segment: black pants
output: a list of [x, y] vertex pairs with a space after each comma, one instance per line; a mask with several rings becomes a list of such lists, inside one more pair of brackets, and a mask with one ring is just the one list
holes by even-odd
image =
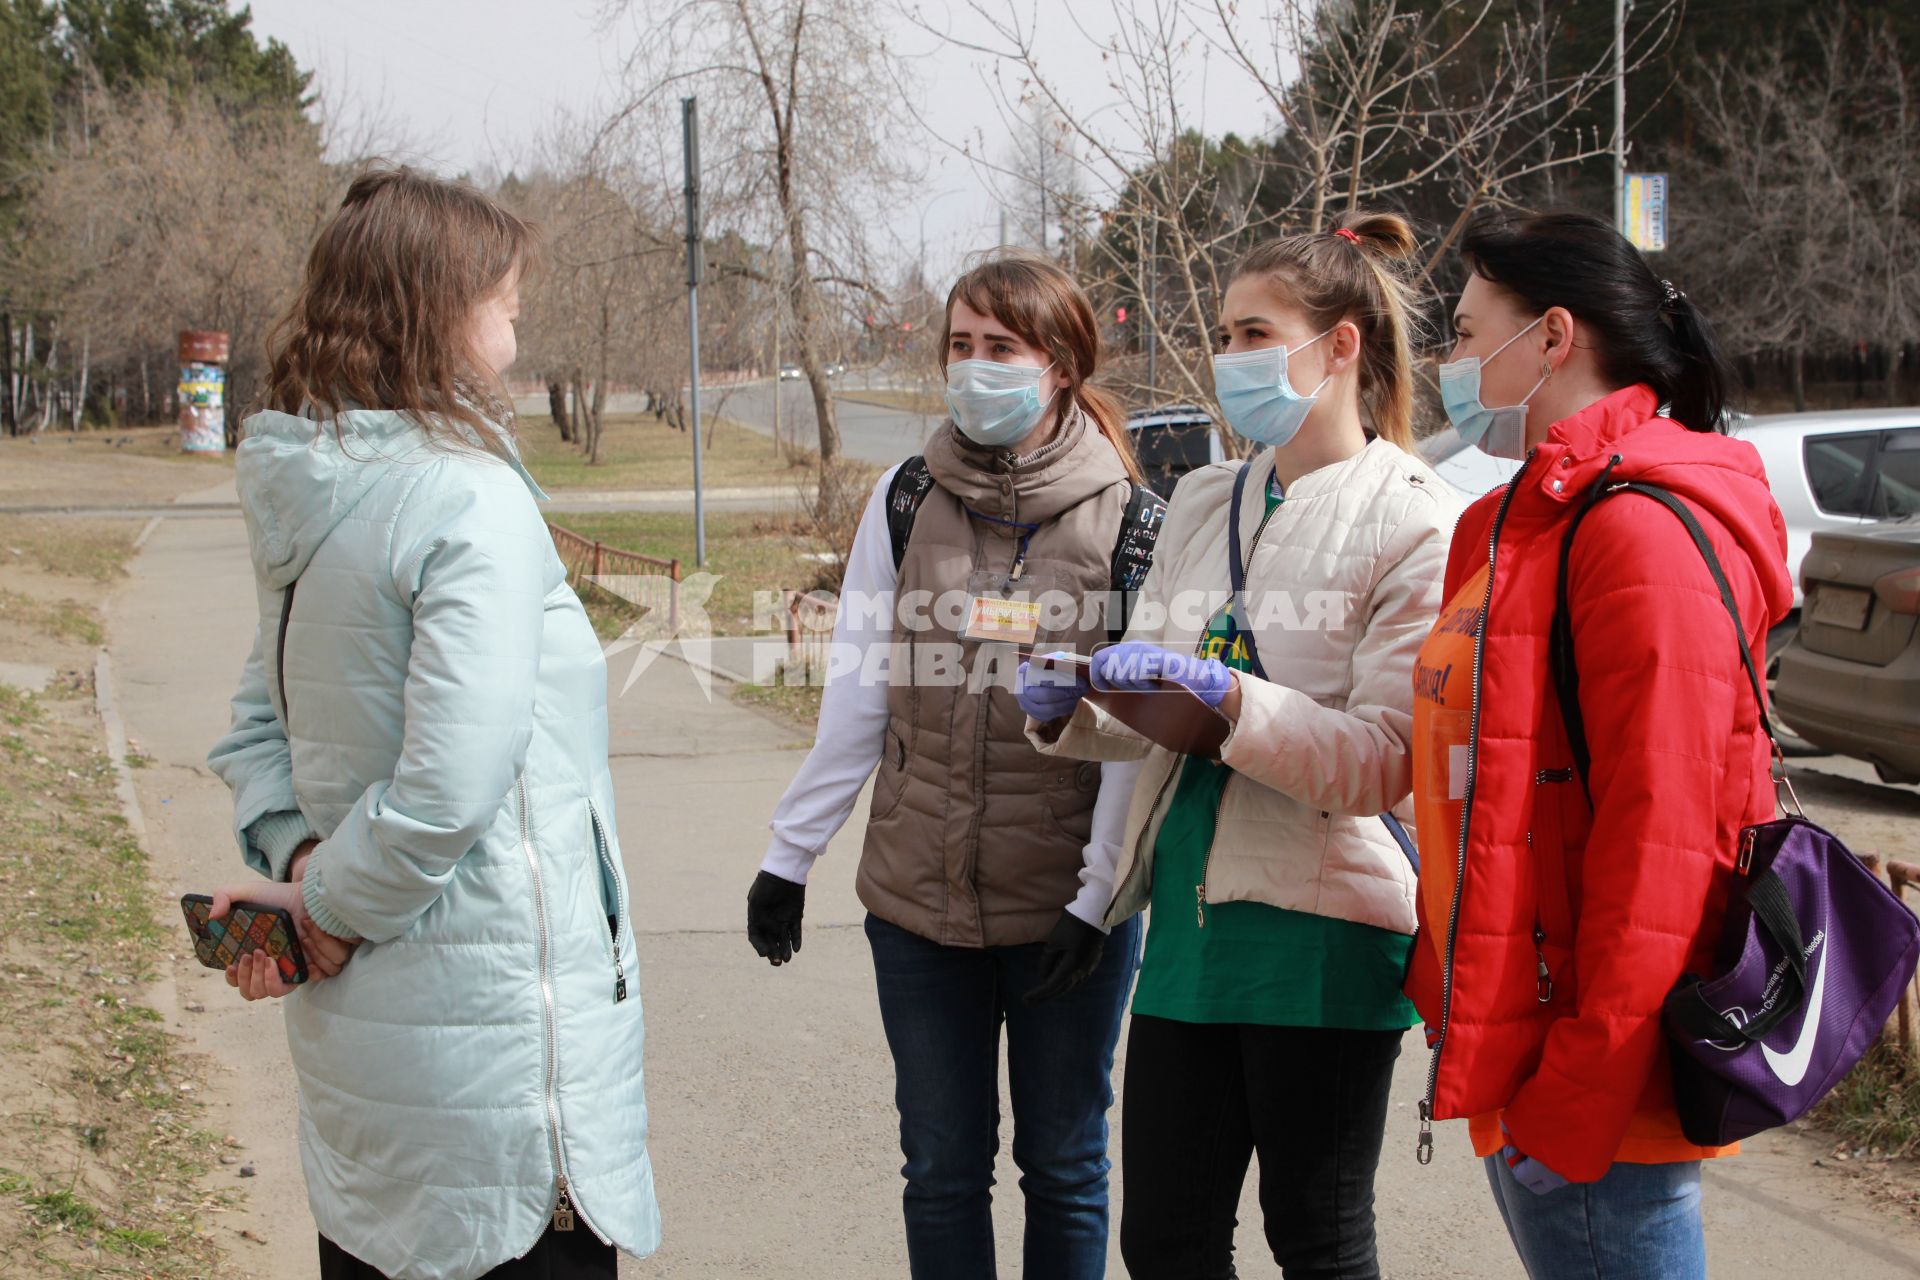
[[[616, 1280], [618, 1251], [611, 1245], [601, 1242], [592, 1231], [579, 1223], [572, 1232], [546, 1231], [527, 1254], [484, 1273], [486, 1280]], [[320, 1280], [387, 1280], [382, 1273], [355, 1258], [323, 1235], [319, 1237]]]
[[1259, 1154], [1259, 1195], [1267, 1241], [1287, 1280], [1375, 1280], [1378, 1276], [1374, 1214], [1374, 1180], [1382, 1146], [1392, 1073], [1402, 1038], [1401, 1032], [1197, 1024], [1135, 1015], [1127, 1047], [1122, 1136], [1124, 1196], [1120, 1237], [1123, 1259], [1133, 1280], [1229, 1280], [1234, 1277], [1233, 1242], [1237, 1208], [1251, 1156]]

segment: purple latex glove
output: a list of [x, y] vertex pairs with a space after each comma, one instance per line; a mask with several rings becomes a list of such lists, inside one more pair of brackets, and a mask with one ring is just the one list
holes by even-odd
[[1180, 684], [1211, 707], [1217, 707], [1232, 686], [1233, 672], [1217, 659], [1179, 653], [1144, 641], [1124, 641], [1096, 652], [1092, 666], [1092, 680], [1095, 688], [1125, 691], [1152, 691], [1159, 687], [1155, 680], [1171, 681]]
[[1503, 1123], [1501, 1132], [1509, 1140], [1499, 1154], [1506, 1162], [1515, 1180], [1535, 1195], [1543, 1195], [1570, 1185], [1567, 1180], [1536, 1159], [1525, 1155], [1511, 1141], [1512, 1136]]
[[[1033, 668], [1032, 662], [1022, 662], [1018, 670], [1016, 686], [1016, 698], [1023, 711], [1038, 723], [1045, 724], [1071, 715], [1078, 703], [1089, 689], [1073, 670], [1050, 667]], [[1051, 653], [1050, 657], [1064, 655]]]

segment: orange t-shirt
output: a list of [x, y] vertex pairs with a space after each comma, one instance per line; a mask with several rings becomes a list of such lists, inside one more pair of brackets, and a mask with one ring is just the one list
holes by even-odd
[[[1417, 827], [1423, 847], [1448, 854], [1423, 857], [1420, 888], [1430, 926], [1448, 920], [1457, 872], [1457, 849], [1464, 801], [1473, 709], [1472, 670], [1475, 640], [1480, 629], [1489, 571], [1484, 565], [1448, 601], [1419, 652], [1414, 674], [1413, 743], [1413, 794]], [[1688, 1161], [1737, 1153], [1737, 1146], [1706, 1149], [1685, 1140], [1664, 1076], [1650, 1081], [1615, 1158], [1628, 1164]], [[1469, 1119], [1469, 1133], [1477, 1156], [1496, 1154], [1504, 1144], [1499, 1109]], [[1444, 965], [1444, 929], [1431, 927], [1422, 931], [1423, 944], [1435, 948], [1435, 959]]]
[[[1474, 650], [1486, 593], [1488, 570], [1484, 564], [1445, 605], [1419, 652], [1414, 671], [1413, 739], [1413, 794], [1416, 824], [1424, 848], [1441, 852], [1423, 857], [1419, 888], [1431, 925], [1449, 919], [1458, 860], [1448, 852], [1457, 849], [1465, 794], [1467, 761], [1472, 722], [1472, 673]], [[1424, 944], [1435, 948], [1434, 960], [1444, 963], [1444, 930], [1431, 927], [1423, 931]]]

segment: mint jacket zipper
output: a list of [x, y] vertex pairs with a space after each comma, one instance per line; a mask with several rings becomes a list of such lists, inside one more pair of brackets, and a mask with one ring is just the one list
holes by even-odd
[[612, 858], [597, 807], [589, 800], [588, 805], [598, 859], [615, 888], [614, 914], [607, 920], [611, 955], [615, 976], [615, 1004], [623, 1001], [629, 996], [621, 954], [621, 942], [617, 925], [622, 907], [621, 880]]
[[537, 934], [537, 970], [543, 1005], [543, 1095], [555, 1180], [555, 1203], [551, 1213], [553, 1230], [572, 1231], [576, 1213], [599, 1240], [608, 1241], [578, 1209], [571, 1196], [557, 1098], [557, 1014], [547, 910], [539, 856], [532, 836], [526, 784], [523, 775], [516, 783], [521, 844], [528, 863], [533, 894]]

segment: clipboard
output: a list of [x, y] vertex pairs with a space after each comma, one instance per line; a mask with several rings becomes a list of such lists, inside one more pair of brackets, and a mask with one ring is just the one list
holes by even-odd
[[[1214, 760], [1220, 759], [1221, 749], [1233, 730], [1232, 721], [1175, 681], [1155, 680], [1155, 691], [1090, 688], [1085, 698], [1149, 741], [1174, 752]], [[1075, 654], [1047, 655], [1028, 652], [1028, 660], [1042, 667], [1071, 670], [1083, 681], [1087, 679], [1092, 658]]]

